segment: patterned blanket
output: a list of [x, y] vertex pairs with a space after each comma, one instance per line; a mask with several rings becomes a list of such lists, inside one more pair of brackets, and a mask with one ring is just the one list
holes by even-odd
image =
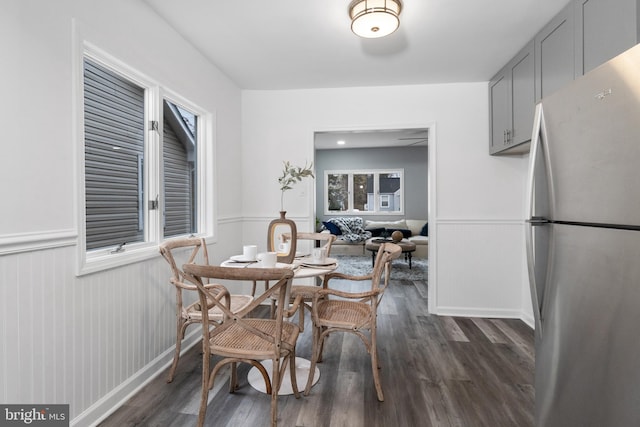
[[334, 224], [341, 229], [342, 234], [340, 238], [348, 242], [361, 242], [366, 240], [372, 236], [371, 232], [364, 230], [364, 220], [360, 217], [335, 217], [327, 221]]

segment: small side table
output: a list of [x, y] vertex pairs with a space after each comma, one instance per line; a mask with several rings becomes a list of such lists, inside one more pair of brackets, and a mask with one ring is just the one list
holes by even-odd
[[394, 243], [401, 247], [405, 260], [408, 264], [410, 269], [412, 268], [412, 254], [416, 249], [416, 244], [406, 239], [396, 242], [390, 239], [372, 239], [365, 244], [365, 249], [372, 252], [372, 265], [375, 265], [375, 259], [378, 251], [382, 243]]

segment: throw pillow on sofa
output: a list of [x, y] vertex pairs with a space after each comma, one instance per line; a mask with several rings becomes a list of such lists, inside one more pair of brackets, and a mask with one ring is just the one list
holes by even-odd
[[394, 221], [377, 221], [367, 220], [365, 223], [365, 229], [368, 230], [379, 228], [392, 229], [409, 229], [408, 225], [404, 219], [400, 220]]
[[380, 237], [389, 238], [394, 231], [398, 230], [402, 232], [404, 238], [409, 238], [412, 234], [406, 221], [403, 218], [402, 220], [392, 221], [377, 221], [367, 220], [365, 223], [365, 228], [367, 231], [371, 231], [374, 237]]
[[370, 232], [371, 232], [372, 237], [379, 237], [385, 232], [385, 228], [381, 227], [383, 228], [371, 228], [365, 229]]
[[340, 229], [336, 224], [329, 222], [322, 222], [322, 223], [327, 230], [332, 234], [337, 236], [338, 235], [342, 235], [342, 231]]
[[428, 236], [428, 223], [424, 223], [426, 224], [422, 227], [422, 229], [420, 233], [421, 236]]

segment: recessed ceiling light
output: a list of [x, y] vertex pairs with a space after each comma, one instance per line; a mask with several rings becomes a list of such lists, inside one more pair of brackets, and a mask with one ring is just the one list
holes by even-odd
[[337, 145], [344, 145], [347, 143], [343, 140], [338, 140], [337, 143]]

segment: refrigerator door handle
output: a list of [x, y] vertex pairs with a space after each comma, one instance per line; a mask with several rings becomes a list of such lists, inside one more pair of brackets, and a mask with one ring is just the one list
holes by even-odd
[[551, 221], [545, 217], [533, 216], [529, 219], [525, 221], [533, 226], [545, 225], [551, 223]]
[[527, 218], [534, 218], [535, 214], [534, 209], [534, 191], [536, 167], [536, 163], [541, 142], [540, 135], [543, 130], [542, 127], [542, 103], [537, 103], [535, 110], [533, 128], [531, 141], [529, 165], [527, 180], [527, 189], [526, 208]]
[[541, 337], [542, 331], [541, 308], [540, 299], [541, 295], [538, 295], [538, 285], [536, 281], [535, 258], [534, 225], [540, 225], [547, 221], [543, 218], [535, 216], [535, 201], [534, 197], [535, 191], [536, 162], [539, 158], [538, 152], [541, 148], [541, 144], [540, 135], [543, 130], [542, 125], [542, 104], [538, 103], [535, 110], [533, 131], [531, 142], [529, 172], [527, 182], [527, 205], [526, 209], [528, 220], [526, 221], [525, 234], [526, 249], [529, 283], [531, 295], [536, 334]]

